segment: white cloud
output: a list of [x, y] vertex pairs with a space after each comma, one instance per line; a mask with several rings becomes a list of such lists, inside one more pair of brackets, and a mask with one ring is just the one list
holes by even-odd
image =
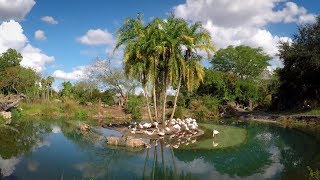
[[9, 159], [3, 159], [0, 155], [0, 168], [2, 173], [4, 177], [9, 176], [14, 172], [17, 164], [19, 164], [20, 160], [19, 158], [13, 157]]
[[21, 65], [26, 67], [30, 67], [34, 69], [39, 72], [43, 71], [45, 68], [46, 63], [49, 63], [55, 60], [53, 56], [48, 56], [45, 54], [39, 49], [34, 47], [30, 44], [29, 45], [27, 37], [24, 34], [21, 25], [17, 22], [13, 20], [12, 20], [8, 22], [3, 22], [0, 26], [0, 53], [4, 53], [7, 49], [11, 48], [15, 49], [21, 53], [23, 57], [23, 60], [21, 61]]
[[81, 37], [77, 38], [77, 41], [83, 44], [90, 45], [113, 45], [115, 42], [115, 40], [112, 34], [107, 31], [104, 31], [100, 29], [91, 29], [87, 31], [86, 34]]
[[0, 0], [0, 22], [3, 21], [15, 19], [13, 20], [22, 20], [29, 12], [35, 4], [36, 2], [33, 0]]
[[46, 40], [45, 32], [41, 30], [37, 30], [37, 32], [36, 30], [34, 35], [36, 39], [41, 41]]
[[[201, 0], [195, 1], [191, 0], [187, 0], [185, 4], [181, 4], [175, 7], [174, 8], [174, 12], [177, 17], [181, 17], [193, 21], [201, 21], [206, 29], [210, 32], [213, 41], [217, 49], [224, 48], [230, 45], [248, 45], [254, 47], [262, 47], [264, 51], [273, 57], [272, 68], [281, 64], [277, 55], [278, 52], [277, 45], [279, 41], [292, 41], [289, 37], [274, 35], [266, 29], [266, 25], [273, 23], [298, 23], [296, 24], [315, 22], [315, 15], [308, 13], [304, 7], [299, 6], [295, 3], [284, 0], [214, 0]], [[279, 4], [283, 6], [283, 8], [279, 8]]]
[[291, 22], [305, 22], [298, 19], [301, 16], [310, 16], [306, 19], [313, 20], [310, 18], [313, 14], [308, 14], [306, 9], [304, 7], [300, 7], [296, 4], [292, 2], [286, 2], [283, 8], [279, 10], [274, 10], [279, 4], [284, 2], [286, 0], [245, 0], [247, 1], [239, 0], [201, 0], [195, 1], [191, 0], [187, 0], [185, 4], [178, 5], [174, 9], [175, 14], [179, 17], [196, 21], [200, 21], [205, 22], [211, 20], [215, 25], [225, 27], [253, 26], [261, 27], [271, 22], [277, 23], [280, 22], [290, 23]]
[[0, 26], [0, 53], [1, 53], [7, 50], [8, 48], [21, 49], [24, 47], [27, 42], [27, 37], [23, 34], [23, 30], [19, 23], [15, 21], [12, 20], [8, 22], [3, 22]]
[[45, 16], [41, 18], [41, 20], [47, 23], [55, 25], [56, 24], [58, 24], [58, 21], [53, 18], [54, 17], [49, 16]]
[[60, 79], [67, 80], [79, 80], [87, 78], [87, 74], [86, 73], [87, 67], [85, 66], [79, 66], [75, 68], [70, 72], [66, 72], [61, 70], [57, 70], [53, 72], [53, 77]]
[[34, 69], [38, 72], [40, 72], [44, 70], [45, 68], [45, 64], [53, 62], [56, 59], [52, 56], [47, 56], [47, 55], [42, 53], [42, 51], [38, 48], [33, 47], [33, 46], [29, 44], [23, 48], [21, 52], [23, 58], [20, 64], [25, 67], [29, 67]]

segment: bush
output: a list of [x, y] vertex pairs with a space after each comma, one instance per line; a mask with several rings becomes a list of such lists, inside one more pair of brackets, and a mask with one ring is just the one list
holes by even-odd
[[207, 107], [209, 111], [213, 112], [213, 113], [218, 115], [219, 113], [219, 109], [218, 109], [220, 102], [220, 100], [215, 97], [207, 95], [208, 96], [204, 96], [201, 98], [203, 103], [205, 107]]
[[202, 102], [196, 99], [191, 99], [193, 100], [190, 100], [188, 107], [189, 109], [194, 110], [198, 109], [201, 105]]
[[132, 117], [133, 120], [141, 120], [142, 116], [141, 110], [143, 106], [143, 102], [144, 102], [143, 98], [139, 96], [137, 96], [131, 95], [133, 96], [129, 96], [127, 103], [126, 110], [125, 108], [126, 113], [130, 113]]
[[174, 117], [175, 115], [175, 118], [184, 118], [184, 108], [179, 106], [177, 106], [175, 113]]
[[83, 120], [88, 118], [88, 114], [86, 110], [80, 109], [78, 110], [74, 113], [74, 118]]
[[22, 109], [20, 108], [12, 108], [11, 111], [12, 119], [16, 119], [22, 117], [23, 116]]

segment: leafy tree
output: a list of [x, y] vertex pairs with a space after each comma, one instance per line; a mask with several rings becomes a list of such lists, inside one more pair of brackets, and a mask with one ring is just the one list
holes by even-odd
[[37, 90], [37, 86], [36, 82], [38, 82], [40, 78], [38, 74], [33, 70], [29, 68], [25, 68], [19, 65], [22, 59], [22, 55], [19, 53], [14, 49], [8, 49], [8, 50], [0, 55], [0, 87], [1, 91], [5, 94], [14, 93], [23, 93], [29, 96], [31, 95], [35, 95]]
[[265, 53], [261, 48], [254, 48], [247, 46], [241, 45], [236, 47], [232, 46], [228, 46], [227, 48], [218, 50], [214, 56], [211, 62], [214, 69], [225, 72], [230, 72], [234, 73], [242, 79], [247, 78], [255, 78], [261, 74], [266, 68], [269, 64], [268, 62], [272, 58]]
[[15, 50], [10, 48], [5, 52], [1, 54], [0, 59], [0, 72], [1, 72], [6, 68], [10, 67], [19, 66], [22, 59], [22, 55]]
[[320, 80], [319, 82], [320, 73], [320, 15], [318, 15], [315, 23], [302, 25], [298, 28], [298, 33], [293, 35], [293, 42], [281, 42], [279, 45], [279, 55], [283, 62], [284, 66], [279, 74], [281, 84], [279, 88], [279, 93], [274, 98], [274, 104], [277, 109], [281, 109], [300, 108], [308, 106], [315, 106], [319, 104], [320, 100]]
[[63, 89], [61, 91], [61, 96], [64, 97], [73, 97], [74, 89], [74, 88], [71, 82], [69, 81], [65, 82], [62, 83]]

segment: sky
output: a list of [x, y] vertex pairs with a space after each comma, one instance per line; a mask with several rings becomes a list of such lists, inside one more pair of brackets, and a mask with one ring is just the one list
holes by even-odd
[[165, 18], [171, 13], [178, 17], [185, 18], [189, 23], [201, 21], [203, 25], [211, 34], [213, 43], [217, 49], [224, 48], [230, 45], [248, 45], [254, 47], [260, 47], [273, 58], [269, 69], [283, 66], [277, 55], [277, 45], [279, 41], [292, 41], [291, 36], [297, 32], [297, 26], [315, 21], [315, 17], [320, 11], [320, 0], [199, 0], [158, 0], [146, 1], [141, 0], [129, 1], [112, 0], [108, 1], [102, 0], [27, 0], [0, 0], [0, 53], [4, 52], [9, 48], [14, 48], [23, 55], [22, 66], [33, 68], [44, 76], [53, 76], [56, 80], [54, 86], [56, 90], [61, 82], [70, 80], [75, 81], [85, 78], [85, 69], [97, 58], [110, 59], [113, 66], [121, 66], [123, 53], [121, 49], [114, 54], [112, 53], [116, 40], [116, 32], [126, 18], [135, 17], [137, 13], [141, 13], [145, 23], [156, 17]]

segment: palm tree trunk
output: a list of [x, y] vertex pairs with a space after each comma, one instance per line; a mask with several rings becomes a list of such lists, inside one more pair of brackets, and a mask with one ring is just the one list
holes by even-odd
[[164, 84], [163, 97], [163, 110], [162, 108], [163, 112], [162, 117], [162, 122], [163, 126], [165, 126], [166, 112], [166, 106], [167, 92], [166, 94], [167, 86], [166, 77], [164, 78], [165, 80]]
[[146, 85], [144, 85], [144, 89], [142, 90], [144, 90], [144, 94], [146, 101], [148, 113], [149, 118], [150, 122], [154, 122], [153, 121], [150, 108], [149, 100], [148, 96], [147, 89]]
[[178, 97], [180, 89], [182, 78], [182, 77], [180, 74], [178, 86], [176, 91], [176, 95], [175, 96], [173, 109], [172, 113], [170, 117], [170, 121], [173, 119], [175, 112], [177, 104]]
[[155, 121], [158, 121], [158, 114], [157, 105], [157, 101], [156, 92], [155, 85], [154, 83], [153, 90], [153, 95], [154, 107]]

